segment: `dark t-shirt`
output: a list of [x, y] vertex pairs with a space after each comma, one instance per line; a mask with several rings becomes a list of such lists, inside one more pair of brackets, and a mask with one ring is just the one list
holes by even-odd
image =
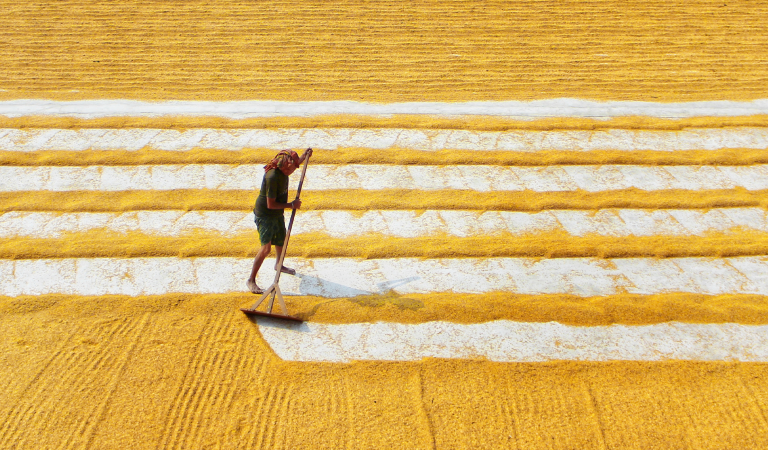
[[284, 214], [284, 209], [267, 209], [267, 198], [275, 198], [275, 201], [281, 203], [288, 203], [288, 193], [289, 177], [278, 169], [271, 169], [264, 175], [260, 192], [255, 204], [254, 211], [256, 216], [261, 217], [280, 216]]

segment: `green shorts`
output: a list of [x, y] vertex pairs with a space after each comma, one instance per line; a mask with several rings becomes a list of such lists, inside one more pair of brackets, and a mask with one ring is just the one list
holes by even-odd
[[283, 246], [286, 235], [286, 230], [284, 217], [282, 214], [278, 216], [266, 217], [255, 216], [255, 221], [259, 233], [261, 245], [271, 244], [277, 246]]

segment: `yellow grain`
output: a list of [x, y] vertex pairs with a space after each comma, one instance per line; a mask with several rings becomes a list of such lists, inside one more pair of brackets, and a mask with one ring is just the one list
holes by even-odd
[[[497, 364], [486, 361], [429, 359], [410, 363], [370, 362], [346, 364], [280, 362], [260, 335], [258, 327], [235, 309], [251, 302], [253, 295], [190, 296], [170, 294], [156, 297], [95, 297], [39, 296], [0, 299], [0, 447], [19, 448], [628, 448], [768, 449], [768, 364], [689, 362], [649, 362]], [[41, 2], [0, 1], [4, 14], [0, 15], [0, 99], [283, 100], [450, 101], [574, 98], [668, 102], [767, 98], [768, 35], [765, 31], [766, 4], [749, 0], [639, 1], [462, 1], [322, 2], [281, 0], [253, 2], [192, 0], [180, 2], [48, 0]], [[415, 323], [430, 320], [555, 320], [578, 325], [659, 323], [667, 320], [766, 324], [766, 300], [759, 296], [626, 295], [583, 299], [561, 296], [490, 295], [371, 296], [334, 300], [289, 296], [289, 309], [317, 321], [392, 320]], [[395, 191], [306, 192], [304, 207], [322, 209], [380, 208], [537, 210], [553, 208], [696, 208], [767, 205], [768, 192], [737, 189], [710, 192], [494, 193]], [[233, 121], [209, 118], [135, 119], [0, 118], [1, 127], [149, 127], [172, 128], [227, 127], [386, 127], [496, 130], [601, 129], [615, 128], [674, 130], [689, 127], [766, 126], [766, 117], [666, 120], [625, 118], [602, 122], [585, 119], [552, 119], [527, 123], [498, 119], [370, 118], [334, 117]], [[246, 191], [1, 193], [0, 210], [109, 211], [179, 209], [250, 210], [255, 193]], [[748, 164], [765, 162], [761, 154], [717, 151], [706, 156], [695, 152], [678, 155], [592, 153], [588, 155], [499, 155], [500, 164], [633, 163], [664, 164]], [[115, 164], [124, 156], [127, 164], [199, 161], [260, 162], [259, 148], [240, 153], [194, 152], [178, 157], [144, 150], [129, 156], [118, 152], [88, 153], [79, 163], [74, 153], [2, 154], [3, 164]], [[405, 152], [386, 163], [438, 163], [429, 155]], [[333, 156], [339, 163], [375, 160], [353, 149]], [[481, 153], [459, 163], [494, 163], [491, 155]]]
[[496, 116], [479, 116], [445, 117], [426, 115], [401, 114], [388, 116], [336, 114], [307, 117], [273, 117], [242, 119], [206, 116], [173, 116], [151, 117], [120, 116], [86, 119], [71, 117], [31, 115], [18, 117], [0, 116], [0, 128], [109, 129], [138, 128], [186, 130], [199, 128], [226, 129], [332, 128], [359, 128], [446, 129], [458, 129], [474, 131], [595, 131], [616, 129], [658, 131], [678, 131], [697, 128], [768, 127], [768, 115], [757, 115], [726, 117], [696, 117], [673, 119], [642, 116], [626, 116], [603, 119], [568, 117], [558, 117], [527, 120], [521, 120]]
[[[756, 149], [734, 149], [679, 151], [623, 151], [613, 150], [581, 152], [575, 151], [546, 151], [533, 152], [442, 150], [433, 152], [394, 148], [383, 150], [376, 150], [357, 148], [343, 148], [336, 150], [313, 150], [312, 164], [381, 164], [404, 165], [483, 165], [518, 166], [633, 164], [652, 165], [747, 165], [768, 163], [768, 151]], [[262, 164], [274, 157], [275, 149], [246, 149], [238, 151], [195, 149], [182, 152], [145, 149], [134, 151], [69, 151], [59, 150], [26, 152], [0, 151], [0, 165], [15, 166], [65, 166], [110, 165], [114, 166], [176, 164]]]
[[[399, 258], [470, 258], [503, 257], [554, 258], [589, 257], [604, 258], [653, 257], [726, 257], [768, 255], [768, 233], [734, 229], [726, 233], [711, 233], [705, 236], [645, 236], [617, 237], [592, 235], [580, 237], [572, 236], [565, 232], [548, 232], [536, 234], [514, 235], [507, 233], [474, 237], [432, 236], [417, 238], [388, 237], [374, 234], [343, 238], [334, 238], [322, 233], [301, 234], [291, 237], [289, 256], [309, 258], [351, 258], [374, 259]], [[0, 238], [0, 259], [88, 258], [102, 257], [254, 257], [260, 245], [259, 238], [254, 225], [254, 232], [234, 237], [223, 237], [215, 233], [193, 232], [181, 237], [164, 237], [144, 234], [137, 232], [119, 233], [97, 229], [81, 233], [71, 233], [58, 238]]]
[[52, 306], [9, 313], [6, 299], [1, 299], [0, 339], [0, 378], [6, 381], [0, 389], [0, 442], [6, 447], [56, 447], [67, 441], [84, 448], [200, 448], [204, 447], [317, 449], [322, 448], [378, 448], [382, 442], [388, 447], [434, 448], [599, 448], [604, 441], [611, 448], [677, 448], [682, 439], [696, 441], [695, 449], [731, 448], [756, 449], [768, 447], [768, 428], [760, 415], [768, 406], [768, 364], [688, 361], [648, 362], [560, 362], [511, 364], [474, 360], [425, 360], [417, 362], [293, 363], [278, 360], [258, 333], [258, 327], [233, 307], [237, 297], [218, 296], [202, 302], [180, 296], [167, 298], [163, 307], [153, 306], [153, 299], [116, 298], [109, 296], [94, 299], [29, 297]]
[[[479, 192], [459, 190], [426, 191], [408, 190], [338, 190], [302, 192], [302, 208], [306, 210], [349, 210], [392, 209], [425, 210], [431, 209], [464, 210], [535, 211], [553, 209], [572, 209], [591, 210], [611, 208], [675, 209], [701, 209], [725, 207], [760, 207], [768, 209], [768, 190], [751, 191], [741, 188], [723, 190], [695, 191], [678, 190], [646, 191], [634, 189], [598, 192], [550, 192], [542, 193], [526, 191], [514, 192]], [[256, 193], [243, 190], [174, 190], [170, 191], [69, 191], [65, 192], [37, 191], [0, 192], [0, 211], [117, 212], [121, 211], [178, 209], [183, 210], [233, 210], [248, 211], [252, 209]]]
[[[741, 294], [709, 295], [682, 293], [669, 293], [653, 295], [623, 294], [593, 297], [581, 297], [565, 294], [526, 295], [501, 292], [478, 294], [437, 293], [425, 294], [399, 294], [392, 292], [385, 294], [375, 294], [333, 299], [310, 296], [286, 296], [286, 304], [291, 314], [311, 322], [339, 324], [383, 321], [401, 323], [423, 323], [431, 321], [445, 321], [464, 324], [481, 323], [497, 320], [508, 320], [522, 322], [557, 322], [574, 326], [602, 326], [614, 324], [635, 325], [648, 325], [673, 321], [689, 323], [736, 323], [752, 325], [768, 324], [768, 296]], [[175, 312], [194, 316], [217, 313], [229, 307], [234, 314], [238, 308], [250, 306], [256, 299], [251, 293], [209, 294], [169, 294], [149, 296], [125, 296], [121, 295], [87, 296], [52, 294], [36, 296], [0, 297], [0, 313], [21, 315], [41, 312], [61, 318], [85, 318], [112, 313], [134, 317], [149, 313]]]
[[357, 100], [373, 102], [411, 101], [524, 100], [567, 97], [572, 98], [638, 100], [666, 102], [700, 100], [749, 100], [768, 97], [764, 63], [768, 55], [768, 39], [763, 22], [768, 11], [762, 2], [701, 0], [690, 2], [632, 0], [618, 5], [612, 0], [577, 1], [525, 1], [449, 2], [434, 0], [375, 2], [346, 0], [329, 9], [325, 1], [282, 1], [240, 2], [195, 0], [172, 5], [134, 0], [100, 3], [80, 0], [48, 1], [33, 3], [3, 2], [5, 13], [0, 20], [4, 45], [0, 99], [47, 98], [64, 100], [125, 98], [149, 100]]

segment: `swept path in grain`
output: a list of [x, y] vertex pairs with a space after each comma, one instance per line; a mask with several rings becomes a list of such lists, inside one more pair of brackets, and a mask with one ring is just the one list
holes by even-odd
[[397, 103], [368, 103], [353, 101], [238, 101], [234, 102], [184, 101], [149, 102], [133, 100], [95, 100], [59, 101], [36, 99], [0, 100], [0, 114], [7, 117], [38, 116], [72, 117], [88, 119], [106, 117], [147, 117], [156, 118], [164, 116], [219, 117], [234, 119], [273, 117], [305, 117], [329, 115], [364, 115], [371, 116], [411, 114], [441, 116], [507, 116], [531, 119], [543, 117], [590, 117], [605, 118], [627, 116], [639, 116], [669, 118], [699, 117], [706, 116], [723, 117], [768, 114], [768, 100], [736, 101], [725, 100], [688, 102], [610, 101], [599, 102], [575, 98], [562, 98], [531, 101], [413, 102]]
[[[768, 295], [768, 256], [723, 258], [562, 258], [437, 258], [433, 259], [403, 258], [363, 260], [356, 258], [303, 259], [287, 258], [286, 264], [297, 269], [298, 276], [281, 279], [283, 293], [337, 298], [393, 291], [401, 294], [438, 292], [475, 293], [502, 291], [524, 294], [562, 293], [583, 296], [609, 295], [624, 292], [638, 294], [677, 292], [708, 294], [738, 293]], [[87, 295], [157, 295], [169, 292], [188, 293], [217, 293], [238, 292], [244, 289], [244, 274], [250, 273], [251, 258], [158, 258], [100, 258], [0, 260], [0, 287], [7, 296], [52, 294]], [[265, 270], [257, 280], [268, 287], [272, 275]], [[91, 283], [93, 279], [103, 280], [97, 284]]]
[[417, 361], [423, 358], [458, 358], [463, 359], [484, 358], [500, 362], [535, 362], [557, 360], [586, 360], [590, 361], [631, 360], [657, 361], [662, 360], [716, 360], [768, 362], [768, 325], [752, 326], [729, 324], [695, 324], [667, 323], [643, 326], [618, 325], [587, 327], [576, 327], [555, 323], [527, 323], [499, 321], [465, 325], [442, 322], [430, 322], [419, 324], [378, 323], [338, 324], [320, 324], [316, 323], [290, 324], [264, 319], [260, 323], [260, 331], [273, 350], [284, 360], [343, 362], [367, 360]]
[[669, 131], [619, 129], [597, 130], [531, 131], [520, 130], [504, 131], [485, 131], [454, 129], [320, 128], [309, 128], [279, 129], [219, 129], [203, 128], [182, 130], [134, 128], [120, 129], [83, 129], [10, 128], [0, 129], [0, 151], [30, 152], [45, 151], [96, 151], [121, 150], [125, 151], [154, 150], [184, 152], [196, 149], [227, 150], [260, 149], [276, 150], [309, 147], [324, 150], [356, 148], [395, 152], [401, 149], [435, 152], [441, 150], [536, 152], [541, 151], [573, 151], [584, 152], [606, 150], [627, 151], [684, 151], [703, 150], [712, 151], [731, 148], [744, 149], [765, 149], [768, 145], [768, 129], [763, 127], [697, 128]]
[[[482, 192], [561, 192], [582, 190], [590, 192], [633, 189], [648, 191], [680, 189], [696, 191], [741, 188], [752, 191], [768, 189], [768, 165], [755, 165], [747, 166], [650, 166], [628, 165], [511, 167], [485, 166], [452, 166], [332, 165], [315, 165], [307, 170], [307, 191], [318, 191], [348, 189], [377, 190], [393, 189], [436, 190], [466, 190]], [[8, 192], [41, 191], [82, 191], [175, 190], [204, 189], [231, 190], [254, 190], [260, 187], [259, 173], [263, 172], [261, 165], [190, 165], [55, 167], [18, 167], [0, 166], [0, 191]], [[295, 177], [290, 180], [289, 188], [295, 190], [299, 181]]]

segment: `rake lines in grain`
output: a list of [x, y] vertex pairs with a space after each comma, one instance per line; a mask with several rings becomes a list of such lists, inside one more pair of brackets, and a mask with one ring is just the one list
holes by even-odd
[[[232, 372], [230, 378], [235, 381], [228, 384], [228, 389], [219, 403], [219, 406], [213, 411], [220, 411], [225, 414], [231, 412], [234, 408], [236, 396], [235, 394], [239, 391], [238, 387], [250, 380], [256, 364], [259, 363], [260, 367], [258, 373], [265, 374], [265, 368], [269, 361], [268, 357], [259, 357], [261, 354], [254, 352], [254, 348], [257, 348], [256, 337], [255, 333], [242, 332], [239, 341], [239, 345], [230, 351], [236, 355], [240, 355], [236, 369]], [[239, 432], [232, 435], [239, 439]], [[210, 418], [213, 414], [205, 416]], [[232, 416], [235, 421], [237, 416]]]
[[276, 384], [271, 384], [266, 395], [261, 398], [254, 415], [258, 421], [258, 425], [254, 426], [246, 448], [271, 448], [275, 437], [277, 426], [284, 425], [280, 419], [287, 416], [288, 400], [292, 393], [293, 389], [293, 385], [288, 385], [283, 382], [279, 382]]
[[752, 421], [757, 432], [768, 429], [768, 411], [765, 402], [768, 398], [764, 383], [759, 383], [757, 376], [751, 380], [747, 379], [745, 373], [741, 373], [738, 378], [740, 386], [746, 399], [744, 403], [748, 405], [751, 413], [745, 411], [742, 418]]
[[[43, 374], [47, 373], [49, 368], [61, 358], [64, 351], [70, 344], [73, 339], [80, 331], [80, 326], [74, 328], [66, 338], [61, 341], [55, 350], [21, 392], [16, 403], [5, 420], [0, 421], [0, 442], [10, 442], [9, 433], [12, 435], [17, 431], [21, 429], [20, 424], [29, 411], [37, 404], [38, 400], [43, 393], [47, 392], [40, 380], [45, 380]], [[64, 360], [62, 364], [66, 366], [73, 353], [69, 353], [63, 356]]]
[[[241, 344], [235, 348], [225, 349], [215, 349], [215, 352], [203, 368], [197, 379], [203, 383], [202, 389], [195, 389], [196, 395], [189, 399], [190, 404], [182, 421], [183, 427], [182, 432], [175, 441], [169, 443], [169, 448], [199, 448], [206, 444], [202, 440], [206, 434], [211, 434], [217, 423], [210, 419], [225, 411], [223, 405], [227, 399], [232, 397], [233, 389], [228, 381], [238, 371], [234, 369], [237, 364], [242, 368], [244, 361], [248, 359], [242, 344], [246, 334], [246, 330], [240, 328], [231, 339]], [[225, 330], [233, 328], [231, 320], [226, 323]], [[215, 340], [211, 345], [216, 347]]]
[[191, 399], [195, 397], [195, 391], [202, 384], [201, 376], [204, 366], [209, 360], [209, 355], [212, 350], [215, 337], [220, 335], [228, 326], [227, 314], [220, 314], [211, 328], [209, 326], [214, 318], [210, 316], [202, 326], [201, 335], [198, 339], [197, 351], [190, 359], [168, 413], [166, 422], [163, 427], [163, 438], [158, 447], [164, 449], [174, 445], [179, 441], [179, 435], [184, 432], [185, 422], [183, 418], [187, 417]]
[[420, 368], [417, 368], [415, 374], [411, 375], [409, 382], [413, 384], [412, 390], [413, 392], [413, 405], [414, 413], [421, 417], [419, 421], [426, 432], [426, 445], [433, 450], [437, 448], [435, 432], [433, 420], [425, 404], [424, 391], [424, 381]]
[[503, 388], [505, 394], [501, 396], [500, 406], [503, 419], [508, 423], [508, 428], [515, 434], [509, 438], [515, 443], [515, 448], [521, 450], [521, 435], [520, 414], [518, 406], [516, 402], [515, 391], [510, 386], [511, 381], [509, 377], [501, 376], [496, 379], [495, 383]]
[[267, 419], [263, 413], [267, 409], [271, 406], [273, 402], [272, 397], [274, 396], [277, 389], [283, 388], [283, 385], [270, 384], [267, 391], [266, 395], [261, 395], [257, 397], [258, 401], [256, 408], [249, 408], [253, 413], [249, 415], [252, 427], [247, 440], [246, 440], [248, 448], [260, 448], [255, 446], [257, 439], [261, 441]]
[[290, 412], [292, 404], [292, 400], [295, 388], [295, 384], [289, 384], [284, 395], [278, 398], [279, 402], [279, 406], [269, 423], [273, 426], [267, 427], [267, 439], [265, 439], [266, 444], [264, 448], [284, 448], [286, 443], [286, 428], [287, 420], [290, 416]]
[[[97, 427], [101, 424], [111, 400], [119, 385], [120, 380], [133, 356], [139, 344], [140, 338], [150, 322], [150, 314], [145, 314], [138, 325], [134, 329], [138, 329], [133, 335], [119, 357], [120, 359], [112, 371], [109, 383], [106, 389], [106, 393], [97, 404], [84, 422], [78, 427], [77, 434], [84, 437], [80, 440], [83, 447], [87, 449], [91, 448]], [[65, 448], [70, 449], [75, 447], [79, 440], [72, 439]], [[74, 437], [74, 434], [69, 437]]]
[[[78, 352], [71, 352], [75, 357], [66, 359], [51, 369], [63, 375], [59, 377], [52, 376], [30, 403], [25, 415], [14, 428], [18, 434], [9, 436], [8, 441], [16, 441], [20, 447], [36, 442], [39, 434], [49, 437], [60, 432], [67, 433], [64, 441], [59, 444], [63, 446], [78, 435], [81, 427], [87, 420], [80, 414], [67, 414], [61, 410], [61, 405], [76, 407], [83, 403], [83, 397], [98, 396], [99, 381], [112, 372], [116, 359], [115, 354], [119, 354], [125, 342], [132, 340], [139, 324], [135, 321], [113, 321], [107, 327], [101, 327], [93, 338], [83, 341], [87, 345], [102, 342], [104, 344]], [[21, 434], [26, 429], [36, 429], [37, 433]], [[63, 422], [54, 418], [64, 416]]]
[[597, 445], [598, 444], [601, 450], [607, 450], [605, 431], [606, 425], [601, 418], [600, 406], [589, 383], [589, 380], [584, 380], [581, 384], [581, 388], [585, 397], [585, 402], [586, 408], [591, 413], [587, 415], [594, 417], [594, 425], [596, 429], [595, 435], [598, 439]]

